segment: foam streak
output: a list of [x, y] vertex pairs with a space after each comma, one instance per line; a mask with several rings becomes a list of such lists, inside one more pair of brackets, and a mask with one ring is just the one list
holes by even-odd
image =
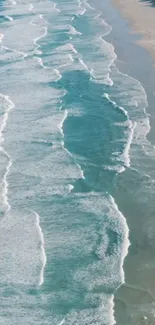
[[32, 212], [35, 214], [36, 218], [36, 225], [39, 235], [41, 244], [40, 249], [41, 247], [41, 254], [42, 266], [40, 274], [40, 277], [38, 285], [41, 286], [44, 282], [44, 270], [46, 265], [47, 259], [45, 249], [44, 237], [42, 229], [40, 225], [40, 217], [38, 213], [34, 211]]
[[[9, 155], [5, 150], [3, 146], [0, 146], [0, 151], [7, 157], [8, 163], [6, 167], [6, 170], [4, 174], [2, 182], [3, 186], [2, 194], [3, 202], [6, 208], [5, 209], [5, 213], [7, 213], [11, 208], [11, 207], [8, 200], [8, 186], [7, 177], [12, 164], [12, 161]], [[4, 140], [3, 136], [3, 132], [6, 126], [9, 114], [10, 111], [14, 108], [14, 104], [13, 103], [9, 98], [9, 96], [7, 96], [0, 94], [0, 100], [2, 100], [6, 106], [6, 107], [3, 118], [0, 128], [0, 143], [1, 145]]]

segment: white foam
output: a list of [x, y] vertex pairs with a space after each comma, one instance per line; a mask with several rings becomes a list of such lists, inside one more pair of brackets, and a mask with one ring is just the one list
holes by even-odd
[[30, 23], [32, 26], [36, 26], [36, 24], [32, 21], [34, 20], [30, 21]]
[[80, 172], [80, 177], [81, 179], [85, 179], [84, 172], [81, 167], [79, 163], [77, 163], [75, 156], [73, 156], [70, 152], [70, 150], [69, 152], [65, 146], [64, 147], [64, 142], [62, 139], [61, 143], [62, 147], [66, 152], [72, 159], [75, 164], [78, 168]]
[[[80, 52], [80, 59], [84, 62], [85, 66], [89, 71], [94, 82], [104, 84], [111, 86], [113, 85], [113, 81], [110, 75], [111, 69], [111, 65], [113, 64], [117, 57], [115, 53], [114, 48], [112, 44], [105, 41], [103, 37], [111, 32], [112, 28], [109, 24], [107, 24], [105, 20], [101, 18], [102, 12], [97, 10], [91, 6], [88, 2], [84, 1], [78, 1], [79, 8], [84, 7], [84, 13], [86, 12], [87, 16], [88, 24], [94, 24], [94, 29], [92, 29], [90, 35], [85, 35], [85, 31], [83, 31], [82, 40], [85, 43], [89, 45], [91, 54], [91, 61], [90, 58], [89, 52], [84, 51], [84, 53]], [[79, 39], [73, 39], [73, 42], [81, 47], [82, 42], [80, 37]], [[103, 59], [104, 56], [104, 61]]]
[[30, 4], [29, 7], [29, 11], [33, 12], [34, 11], [34, 7], [33, 4]]
[[4, 37], [4, 36], [1, 32], [0, 34], [0, 43], [1, 43]]
[[[111, 67], [116, 59], [117, 57], [114, 51], [114, 47], [111, 44], [104, 41], [101, 36], [93, 37], [92, 35], [89, 45], [91, 53], [91, 58], [89, 54], [90, 53], [80, 51], [81, 60], [81, 62], [88, 62], [84, 64], [88, 66], [87, 67], [94, 82], [111, 86], [113, 85], [113, 81], [110, 74], [111, 72]], [[79, 43], [76, 39], [76, 44], [77, 44], [76, 48], [77, 50], [79, 45], [81, 49], [81, 43]], [[104, 56], [104, 61], [103, 59]]]
[[39, 235], [41, 244], [41, 252], [42, 264], [42, 268], [40, 273], [39, 286], [41, 286], [44, 282], [44, 270], [46, 265], [47, 259], [45, 250], [45, 246], [44, 237], [42, 229], [40, 225], [40, 217], [38, 213], [34, 211], [31, 211], [35, 214], [36, 218], [36, 226], [38, 230]]
[[40, 47], [41, 46], [37, 43], [39, 40], [47, 35], [47, 27], [45, 27], [47, 26], [43, 27], [43, 31], [44, 30], [42, 34], [34, 39], [34, 44], [36, 47], [34, 51], [34, 53], [38, 53], [37, 54], [39, 53], [40, 54], [43, 52], [40, 50], [38, 50]]
[[66, 108], [64, 111], [64, 115], [59, 125], [59, 129], [62, 136], [63, 137], [64, 137], [63, 128], [64, 121], [65, 121], [68, 115], [68, 112]]
[[12, 7], [16, 5], [17, 4], [15, 0], [8, 0], [5, 5], [5, 7]]
[[123, 153], [122, 158], [124, 162], [126, 167], [130, 167], [131, 158], [130, 155], [130, 149], [133, 139], [134, 135], [134, 131], [136, 127], [137, 123], [135, 121], [134, 123], [130, 123], [129, 132], [128, 140]]
[[14, 107], [14, 105], [12, 101], [10, 100], [9, 96], [1, 94], [0, 95], [0, 101], [1, 99], [3, 104], [4, 102], [4, 106], [6, 102], [6, 107], [4, 113], [2, 122], [0, 126], [0, 143], [2, 143], [4, 141], [3, 136], [3, 132], [5, 127], [7, 123], [8, 117], [10, 110], [12, 110]]
[[73, 50], [73, 53], [77, 54], [78, 53], [74, 46], [72, 46], [74, 45], [69, 43], [68, 45], [71, 50], [72, 52]]
[[58, 7], [57, 9], [57, 5], [54, 1], [53, 4], [54, 10], [55, 8], [57, 12], [61, 12], [61, 11]]
[[12, 165], [12, 161], [10, 157], [4, 149], [3, 147], [0, 147], [0, 151], [7, 157], [8, 161], [8, 163], [6, 167], [6, 170], [3, 177], [2, 182], [3, 186], [2, 193], [2, 199], [4, 204], [6, 208], [5, 209], [5, 213], [6, 213], [11, 210], [11, 205], [9, 204], [8, 195], [8, 186], [7, 177], [9, 173], [10, 169]]
[[3, 201], [6, 208], [5, 209], [5, 213], [7, 213], [11, 208], [8, 198], [8, 186], [7, 177], [9, 173], [10, 169], [12, 165], [12, 161], [9, 155], [2, 146], [2, 142], [4, 141], [3, 134], [3, 132], [6, 126], [9, 114], [10, 111], [14, 108], [14, 104], [13, 103], [8, 96], [1, 94], [0, 95], [0, 100], [2, 100], [2, 108], [4, 105], [4, 113], [2, 121], [0, 127], [0, 145], [1, 143], [0, 151], [7, 157], [8, 163], [6, 166], [6, 170], [3, 177], [2, 181], [3, 185], [2, 196]]
[[82, 33], [81, 33], [75, 29], [72, 25], [69, 25], [69, 33], [73, 35], [82, 35]]
[[63, 318], [62, 321], [59, 322], [58, 325], [63, 325], [65, 321], [65, 318]]
[[102, 14], [102, 12], [100, 11], [95, 15], [94, 19], [99, 19], [99, 18]]
[[122, 249], [121, 256], [121, 261], [120, 270], [123, 284], [124, 282], [125, 284], [125, 276], [123, 268], [124, 260], [128, 253], [128, 249], [130, 245], [129, 236], [129, 229], [126, 220], [124, 216], [120, 211], [113, 197], [111, 196], [110, 195], [110, 200], [112, 204], [113, 208], [120, 220], [123, 227], [124, 232], [123, 239]]
[[105, 98], [115, 107], [122, 111], [127, 118], [129, 119], [129, 117], [128, 113], [122, 106], [118, 106], [115, 101], [111, 100], [109, 94], [108, 93], [104, 93], [103, 96]]
[[[130, 167], [130, 160], [131, 162], [130, 153], [130, 149], [133, 139], [134, 135], [134, 131], [137, 125], [137, 124], [135, 121], [133, 124], [129, 118], [128, 112], [122, 107], [117, 105], [115, 101], [111, 100], [109, 94], [105, 93], [104, 93], [103, 97], [107, 99], [112, 105], [122, 111], [127, 118], [128, 126], [128, 137], [127, 142], [124, 149], [123, 153], [120, 157], [123, 162], [124, 162], [125, 166], [126, 167]], [[125, 170], [122, 166], [121, 169], [120, 168], [119, 173], [123, 172]]]
[[34, 48], [34, 45], [33, 40], [37, 40], [38, 36], [44, 36], [41, 34], [45, 32], [43, 28], [43, 27], [38, 25], [34, 27], [30, 24], [30, 20], [29, 15], [25, 15], [23, 19], [17, 19], [15, 24], [11, 24], [10, 28], [5, 28], [4, 33], [5, 37], [4, 38], [3, 45], [11, 50], [25, 53], [32, 52]]
[[81, 16], [85, 14], [86, 10], [85, 6], [83, 9], [84, 2], [83, 4], [81, 1], [82, 0], [78, 0], [78, 5], [80, 9], [80, 13], [79, 11], [77, 15], [76, 13], [77, 16]]
[[2, 46], [3, 49], [7, 51], [10, 51], [16, 53], [21, 56], [23, 57], [23, 59], [27, 57], [28, 55], [28, 54], [18, 50], [15, 50], [5, 46]]
[[[82, 58], [79, 58], [79, 62], [83, 65], [86, 70], [89, 71], [88, 67], [85, 63]], [[92, 70], [91, 73], [92, 74], [93, 74]]]
[[83, 16], [85, 14], [86, 10], [86, 8], [83, 8], [82, 10], [82, 7], [80, 13], [77, 14], [77, 16], [80, 15], [78, 16]]
[[42, 252], [40, 248], [42, 237], [41, 239], [40, 229], [38, 229], [37, 219], [35, 213], [28, 213], [28, 209], [26, 209], [26, 212], [22, 206], [21, 210], [17, 204], [15, 211], [12, 207], [11, 212], [7, 213], [4, 218], [0, 218], [0, 243], [3, 248], [0, 252], [0, 258], [3, 262], [0, 266], [0, 279], [1, 283], [12, 286], [10, 285], [14, 284], [15, 285], [22, 284], [23, 286], [28, 285], [34, 286], [38, 285], [41, 281], [41, 274], [37, 271], [42, 268], [43, 264], [42, 259], [43, 256], [41, 256]]
[[62, 77], [62, 76], [59, 71], [58, 69], [54, 69], [55, 74], [56, 72], [57, 78], [54, 80], [56, 81], [60, 80]]
[[[132, 161], [132, 168], [137, 168], [137, 163], [139, 168], [140, 151], [141, 150], [150, 156], [155, 158], [155, 153], [154, 149], [152, 145], [147, 138], [147, 134], [149, 133], [150, 129], [150, 124], [149, 117], [146, 111], [146, 109], [148, 106], [147, 96], [145, 91], [141, 83], [137, 80], [131, 77], [126, 74], [121, 73], [116, 67], [112, 67], [112, 77], [114, 81], [116, 89], [116, 94], [115, 96], [123, 106], [125, 106], [127, 113], [130, 118], [130, 122], [132, 122], [132, 126], [130, 123], [130, 133], [129, 142], [125, 148], [126, 162], [129, 166], [129, 160]], [[137, 155], [132, 145], [131, 147], [132, 141], [137, 147]], [[140, 168], [144, 168], [144, 173], [146, 173], [146, 168], [145, 164]], [[130, 147], [130, 157], [129, 157], [129, 145]]]
[[69, 184], [68, 187], [68, 191], [67, 195], [69, 195], [72, 191], [74, 187], [73, 185]]
[[13, 21], [13, 17], [12, 17], [8, 15], [9, 16], [5, 16], [8, 20], [12, 22]]
[[74, 62], [73, 56], [70, 54], [68, 54], [68, 58], [69, 57], [71, 62]]
[[36, 57], [34, 58], [38, 61], [39, 65], [43, 68], [46, 68], [46, 66], [44, 66], [42, 59], [40, 57]]
[[[68, 151], [64, 144], [64, 140], [61, 140], [61, 145], [62, 147], [72, 159], [80, 171], [80, 177], [83, 179], [85, 179], [83, 170], [82, 170], [81, 166], [77, 163], [76, 158], [69, 152], [71, 151]], [[68, 111], [66, 110], [65, 109], [63, 117], [60, 123], [59, 124], [59, 129], [62, 136], [64, 138], [63, 126], [64, 122], [66, 119], [68, 115]]]
[[87, 8], [88, 8], [96, 12], [97, 10], [88, 3], [87, 0], [84, 1], [84, 2]]
[[7, 7], [16, 5], [17, 4], [15, 0], [9, 0], [8, 2], [11, 4], [6, 5]]

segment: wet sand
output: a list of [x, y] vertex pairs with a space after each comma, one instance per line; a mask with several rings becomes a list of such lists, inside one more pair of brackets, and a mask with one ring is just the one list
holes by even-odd
[[[155, 194], [155, 169], [154, 158], [149, 157], [145, 159], [145, 164], [151, 167], [150, 172], [151, 179], [143, 176], [140, 170], [136, 172], [131, 170], [127, 171], [117, 183], [116, 188], [116, 201], [120, 209], [126, 217], [130, 232], [130, 238], [131, 244], [127, 258], [125, 260], [124, 266], [126, 283], [117, 290], [115, 297], [115, 309], [116, 325], [155, 325], [155, 206], [154, 202]], [[129, 23], [130, 32], [138, 36], [138, 44], [146, 49], [150, 53], [155, 66], [155, 7], [151, 7], [151, 1], [129, 0], [112, 0], [112, 2], [122, 17], [126, 18]], [[150, 79], [145, 73], [145, 67], [141, 61], [141, 56], [137, 54], [140, 63], [138, 67], [144, 75], [145, 85], [145, 89], [153, 88], [154, 80]], [[154, 107], [155, 99], [152, 102], [152, 110], [150, 118], [152, 129], [152, 138], [155, 137], [154, 128]], [[133, 60], [137, 61], [137, 56]]]
[[129, 0], [112, 0], [114, 4], [120, 11], [123, 16], [128, 19], [131, 24], [132, 32], [140, 34], [142, 39], [138, 40], [139, 46], [140, 45], [146, 48], [151, 54], [153, 58], [155, 64], [155, 8], [151, 7], [151, 3], [149, 1]]

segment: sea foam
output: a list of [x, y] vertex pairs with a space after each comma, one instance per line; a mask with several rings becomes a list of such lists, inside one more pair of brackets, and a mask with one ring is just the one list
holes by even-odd
[[2, 144], [4, 142], [4, 138], [3, 134], [5, 127], [6, 127], [10, 111], [14, 108], [14, 104], [7, 95], [0, 94], [0, 101], [3, 108], [4, 109], [3, 118], [1, 122], [0, 129], [0, 150], [6, 157], [8, 162], [6, 166], [6, 170], [3, 177], [2, 181], [3, 185], [2, 196], [5, 207], [5, 213], [7, 213], [11, 208], [8, 198], [8, 186], [7, 177], [9, 173], [12, 163], [11, 157], [10, 156], [5, 150]]
[[45, 251], [45, 246], [44, 237], [42, 229], [40, 225], [40, 217], [34, 210], [34, 213], [36, 217], [36, 227], [37, 227], [40, 239], [40, 246], [41, 252], [42, 266], [40, 274], [39, 285], [40, 287], [44, 282], [44, 270], [46, 265], [47, 259]]

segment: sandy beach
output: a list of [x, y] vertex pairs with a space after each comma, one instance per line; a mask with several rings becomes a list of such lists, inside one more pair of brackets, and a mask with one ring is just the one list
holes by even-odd
[[155, 8], [151, 7], [151, 6], [150, 2], [141, 1], [137, 0], [113, 0], [114, 5], [118, 8], [119, 8], [121, 13], [124, 17], [128, 19], [131, 24], [132, 31], [141, 35], [143, 35], [142, 36], [138, 42], [141, 46], [145, 47], [151, 54], [153, 58], [155, 64]]

